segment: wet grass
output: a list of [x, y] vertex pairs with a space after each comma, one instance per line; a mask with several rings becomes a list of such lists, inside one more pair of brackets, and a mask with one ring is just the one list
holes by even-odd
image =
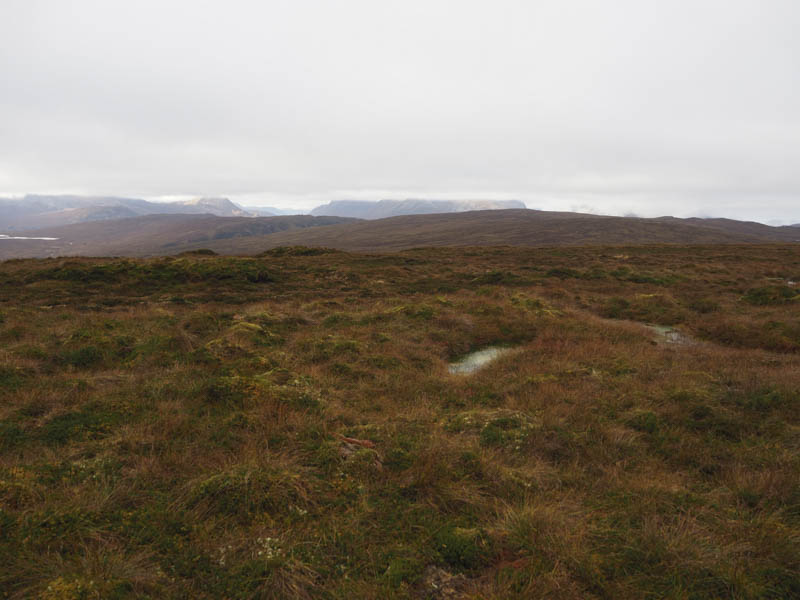
[[[291, 247], [241, 259], [202, 254], [165, 259], [53, 259], [0, 262], [0, 598], [438, 598], [444, 586], [466, 598], [788, 598], [800, 596], [800, 320], [796, 289], [783, 283], [800, 277], [800, 249], [795, 246], [742, 247], [420, 249], [394, 255], [361, 255]], [[492, 344], [516, 349], [467, 377], [448, 374], [449, 362]], [[675, 325], [698, 344], [661, 344], [643, 324]]]

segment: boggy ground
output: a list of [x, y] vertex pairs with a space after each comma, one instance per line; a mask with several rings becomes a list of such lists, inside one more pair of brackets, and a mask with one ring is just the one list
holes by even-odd
[[[10, 598], [787, 598], [800, 597], [800, 304], [800, 246], [538, 249], [504, 248], [416, 250], [392, 255], [359, 255], [305, 248], [280, 248], [253, 259], [194, 255], [165, 259], [62, 259], [0, 262], [0, 591]], [[449, 375], [448, 362], [487, 344], [517, 347], [472, 376]], [[673, 325], [688, 343], [668, 343], [641, 323]]]

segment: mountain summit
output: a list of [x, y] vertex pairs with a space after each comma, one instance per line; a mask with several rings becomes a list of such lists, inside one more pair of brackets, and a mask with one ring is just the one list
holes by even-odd
[[196, 208], [199, 212], [211, 214], [218, 216], [254, 216], [225, 197], [201, 197], [199, 198], [175, 202], [170, 204], [181, 206]]
[[0, 230], [29, 230], [97, 221], [102, 221], [155, 214], [210, 214], [222, 217], [250, 217], [256, 216], [225, 198], [210, 198], [202, 197], [188, 200], [169, 202], [154, 202], [133, 198], [61, 195], [28, 195], [20, 199], [0, 199]]

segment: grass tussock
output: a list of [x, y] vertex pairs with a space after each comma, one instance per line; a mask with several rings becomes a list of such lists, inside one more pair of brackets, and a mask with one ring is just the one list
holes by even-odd
[[[0, 596], [11, 598], [716, 598], [747, 599], [800, 597], [800, 319], [795, 285], [800, 273], [800, 249], [788, 246], [513, 249], [420, 249], [392, 255], [359, 255], [301, 247], [271, 250], [253, 258], [218, 257], [209, 251], [163, 259], [57, 259], [0, 262]], [[470, 376], [450, 375], [447, 364], [487, 345], [513, 349]], [[644, 325], [674, 327], [681, 335], [672, 338]]]

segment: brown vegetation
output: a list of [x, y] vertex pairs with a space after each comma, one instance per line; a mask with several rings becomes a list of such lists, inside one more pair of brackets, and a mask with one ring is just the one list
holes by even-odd
[[800, 234], [795, 227], [773, 227], [761, 224], [724, 219], [678, 219], [669, 217], [653, 219], [513, 209], [402, 216], [369, 221], [329, 216], [290, 216], [257, 218], [172, 215], [160, 215], [74, 225], [37, 231], [35, 235], [60, 238], [54, 241], [18, 240], [0, 240], [0, 259], [68, 255], [97, 256], [139, 256], [172, 255], [206, 248], [221, 254], [256, 254], [271, 248], [298, 245], [335, 248], [348, 251], [396, 251], [418, 247], [463, 246], [572, 246], [606, 244], [734, 244], [800, 241]]
[[[703, 247], [482, 248], [414, 250], [390, 255], [361, 255], [310, 248], [278, 248], [258, 257], [189, 256], [154, 259], [61, 259], [0, 262], [0, 591], [10, 598], [777, 598], [800, 597], [800, 294], [800, 247], [751, 245]], [[472, 376], [449, 375], [448, 362], [490, 344], [516, 347]], [[675, 327], [688, 343], [668, 343], [645, 323]]]
[[267, 217], [220, 217], [209, 215], [158, 214], [122, 219], [89, 222], [37, 230], [16, 234], [23, 236], [57, 238], [53, 240], [0, 240], [0, 259], [78, 255], [101, 256], [140, 256], [170, 254], [227, 243], [238, 238], [254, 236], [259, 238], [283, 231], [351, 222], [354, 220], [342, 217], [298, 215]]

